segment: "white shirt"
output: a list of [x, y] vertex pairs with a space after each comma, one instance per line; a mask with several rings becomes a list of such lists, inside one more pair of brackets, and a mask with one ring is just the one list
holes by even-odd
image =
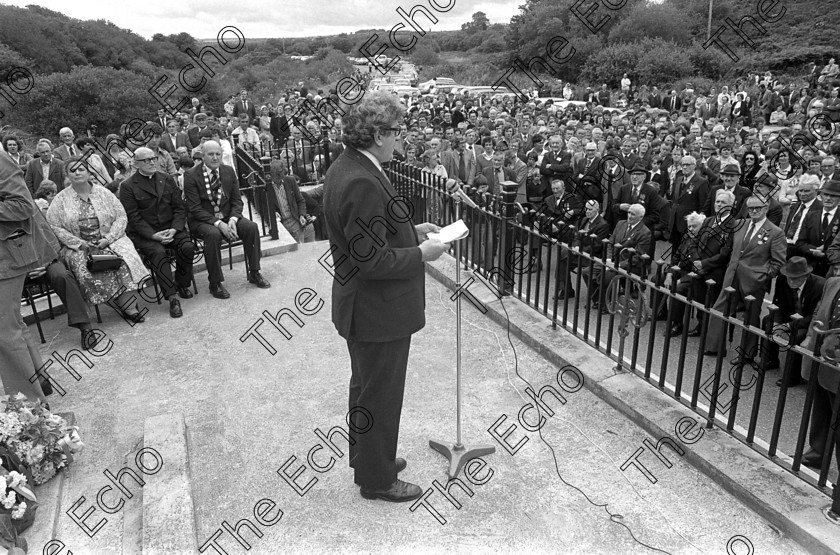
[[369, 159], [375, 166], [380, 172], [384, 172], [380, 163], [374, 155], [368, 151], [364, 149], [358, 150]]

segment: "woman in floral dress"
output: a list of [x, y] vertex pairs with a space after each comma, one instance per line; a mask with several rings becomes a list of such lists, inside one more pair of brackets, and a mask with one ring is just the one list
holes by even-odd
[[[60, 255], [79, 283], [81, 291], [88, 302], [97, 304], [108, 301], [124, 286], [124, 291], [116, 297], [114, 306], [122, 307], [125, 317], [135, 322], [141, 322], [145, 320], [135, 302], [133, 307], [127, 307], [133, 295], [149, 272], [142, 262], [131, 241], [125, 234], [127, 217], [121, 202], [108, 190], [94, 182], [86, 161], [75, 156], [63, 164], [71, 185], [60, 191], [51, 204], [47, 214], [47, 220], [61, 243]], [[122, 257], [123, 263], [119, 269], [111, 271], [91, 273], [86, 266], [87, 254], [91, 250], [109, 249]]]

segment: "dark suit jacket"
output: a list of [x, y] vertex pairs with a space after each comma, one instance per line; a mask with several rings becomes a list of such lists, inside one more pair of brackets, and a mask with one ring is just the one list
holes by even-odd
[[700, 229], [697, 236], [698, 249], [702, 266], [702, 271], [698, 272], [704, 279], [713, 279], [718, 286], [722, 283], [731, 253], [726, 247], [733, 229], [733, 222], [726, 220], [720, 222], [713, 216], [706, 219]]
[[698, 159], [697, 164], [697, 173], [701, 174], [708, 182], [711, 187], [714, 187], [719, 184], [720, 180], [721, 161], [716, 157], [711, 157], [707, 162], [706, 166], [703, 165], [702, 159]]
[[[586, 221], [581, 222], [580, 227], [582, 233], [578, 235], [578, 237], [573, 244], [573, 246], [579, 246], [583, 251], [588, 252], [596, 257], [601, 257], [603, 252], [603, 239], [610, 237], [610, 230], [609, 225], [604, 218], [599, 215], [586, 228]], [[595, 234], [595, 239], [589, 236]]]
[[648, 102], [651, 108], [658, 108], [662, 107], [663, 99], [659, 94], [649, 94]]
[[685, 217], [692, 212], [704, 213], [710, 193], [708, 182], [696, 172], [687, 184], [682, 174], [678, 174], [673, 184], [672, 208], [668, 229], [669, 233], [675, 231], [685, 233], [687, 229]]
[[[790, 233], [791, 235], [795, 233], [796, 229], [790, 229], [793, 223], [793, 219], [801, 204], [801, 202], [797, 201], [790, 206], [789, 212], [784, 225], [783, 230], [786, 234]], [[823, 205], [819, 198], [815, 198], [805, 214], [803, 214], [799, 221], [804, 225], [802, 218], [806, 218], [810, 213], [821, 213]]]
[[126, 233], [135, 243], [143, 239], [157, 242], [151, 237], [154, 233], [171, 228], [180, 231], [185, 230], [187, 210], [179, 189], [173, 177], [163, 172], [157, 171], [152, 182], [143, 179], [139, 172], [135, 172], [120, 185], [119, 198], [126, 212], [128, 221]]
[[[641, 222], [634, 227], [629, 236], [625, 238], [628, 225], [628, 220], [618, 222], [610, 238], [608, 249], [608, 256], [611, 257], [618, 253], [619, 261], [619, 267], [626, 269], [631, 272], [641, 276], [647, 276], [647, 268], [644, 267], [641, 257], [648, 253], [652, 236], [650, 230]], [[632, 248], [636, 251], [630, 256], [621, 253], [627, 248]]]
[[203, 130], [196, 127], [198, 126], [194, 126], [187, 129], [188, 145], [190, 149], [194, 148], [200, 145], [200, 140], [199, 133]]
[[834, 216], [826, 230], [822, 234], [822, 209], [818, 211], [809, 211], [806, 215], [797, 241], [794, 247], [794, 251], [797, 255], [805, 257], [813, 267], [816, 275], [826, 277], [830, 264], [827, 257], [816, 257], [809, 251], [822, 247], [825, 254], [840, 232], [840, 209], [836, 209]]
[[[213, 225], [218, 221], [214, 214], [212, 202], [206, 191], [204, 164], [199, 164], [184, 173], [184, 193], [189, 213], [189, 223], [191, 230], [195, 230], [198, 224], [202, 223]], [[243, 205], [237, 179], [234, 170], [229, 166], [221, 165], [218, 169], [223, 193], [220, 206], [223, 221], [227, 223], [230, 217], [242, 218]]]
[[801, 343], [805, 336], [820, 302], [825, 284], [826, 279], [812, 273], [804, 285], [801, 300], [797, 295], [797, 291], [791, 289], [786, 279], [779, 278], [776, 283], [776, 287], [773, 304], [779, 307], [775, 317], [775, 322], [789, 322], [793, 314], [797, 313], [803, 316], [798, 329], [801, 337], [797, 338], [796, 344]]
[[[821, 299], [813, 317], [806, 339], [801, 346], [812, 351], [816, 345], [816, 335], [815, 326], [816, 322], [822, 322], [825, 328], [829, 326], [833, 315], [834, 300], [840, 290], [840, 278], [830, 278], [826, 280]], [[830, 392], [837, 393], [840, 388], [840, 372], [825, 365], [820, 365], [817, 377], [819, 384]], [[805, 379], [809, 379], [813, 364], [805, 362], [802, 366], [802, 375]]]
[[[30, 191], [31, 195], [34, 197], [38, 187], [44, 178], [40, 159], [35, 158], [28, 165], [25, 174], [25, 182]], [[48, 179], [56, 183], [57, 189], [60, 192], [64, 187], [64, 175], [63, 163], [53, 157], [50, 164]]]
[[[577, 179], [583, 179], [589, 177], [597, 180], [599, 173], [599, 168], [601, 160], [601, 157], [596, 154], [589, 166], [588, 170], [586, 167], [587, 163], [586, 157], [583, 157], [578, 159], [573, 162], [573, 177]], [[599, 197], [592, 200], [600, 200], [600, 195]]]
[[257, 119], [256, 108], [254, 102], [250, 99], [248, 99], [248, 107], [247, 111], [244, 107], [242, 100], [237, 100], [234, 105], [234, 109], [233, 118], [238, 118], [239, 114], [244, 112], [249, 116], [251, 125], [255, 123]]
[[381, 171], [362, 152], [348, 146], [327, 172], [324, 188], [324, 215], [329, 237], [332, 262], [330, 271], [334, 277], [332, 293], [332, 319], [340, 336], [346, 339], [367, 342], [385, 342], [409, 336], [425, 326], [424, 267], [414, 224], [398, 214], [391, 214], [387, 208], [397, 193]]
[[269, 130], [275, 141], [286, 141], [290, 136], [290, 127], [287, 119], [285, 115], [271, 117]]
[[[53, 150], [53, 155], [56, 159], [65, 161], [71, 158], [67, 145], [62, 144]], [[77, 156], [81, 155], [79, 148], [74, 145]]]
[[[497, 194], [501, 192], [500, 186], [495, 169], [492, 164], [489, 166], [485, 166], [481, 173], [477, 174], [474, 184], [479, 187], [483, 186], [487, 186], [487, 191], [492, 194]], [[511, 181], [516, 182], [517, 176], [512, 170], [503, 166], [503, 174], [506, 181]]]
[[[638, 202], [645, 207], [645, 214], [643, 222], [650, 230], [654, 229], [659, 220], [659, 209], [658, 194], [654, 188], [646, 183], [641, 186]], [[610, 209], [613, 211], [613, 218], [615, 222], [627, 219], [627, 211], [620, 211], [620, 204], [625, 203], [632, 204], [632, 183], [622, 186]]]
[[571, 177], [573, 172], [572, 163], [572, 156], [571, 152], [564, 150], [560, 151], [559, 156], [555, 156], [553, 152], [549, 150], [544, 155], [540, 168], [541, 182], [544, 194], [550, 194], [551, 188], [550, 181], [554, 178], [559, 178], [566, 181]]
[[622, 187], [631, 183], [629, 173], [618, 166], [615, 166], [619, 174], [614, 174], [604, 166], [602, 170], [600, 186], [603, 197], [600, 202], [601, 212], [605, 213], [606, 221], [613, 227], [617, 224], [613, 218], [613, 213], [610, 208], [615, 202]]
[[174, 156], [177, 148], [184, 146], [190, 148], [190, 141], [188, 135], [182, 132], [176, 133], [175, 143], [173, 144], [170, 133], [166, 133], [161, 136], [160, 147], [167, 151]]
[[681, 111], [682, 107], [682, 99], [678, 96], [670, 97], [672, 96], [667, 96], [663, 98], [662, 107], [670, 112], [677, 111]]

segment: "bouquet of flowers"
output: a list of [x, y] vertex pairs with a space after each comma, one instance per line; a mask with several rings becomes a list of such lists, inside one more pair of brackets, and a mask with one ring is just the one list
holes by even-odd
[[16, 455], [7, 448], [0, 446], [0, 547], [7, 549], [9, 554], [27, 553], [27, 542], [18, 535], [31, 526], [35, 518], [35, 511], [37, 507], [36, 498], [29, 486], [31, 479], [31, 473], [20, 461]]
[[39, 400], [29, 401], [24, 394], [18, 394], [12, 397], [0, 397], [0, 404], [5, 405], [5, 409], [0, 415], [0, 448], [5, 447], [19, 459], [21, 464], [32, 472], [32, 484], [39, 485], [48, 481], [62, 468], [71, 462], [74, 454], [79, 452], [85, 447], [80, 439], [77, 427], [68, 425], [63, 418], [50, 412]]

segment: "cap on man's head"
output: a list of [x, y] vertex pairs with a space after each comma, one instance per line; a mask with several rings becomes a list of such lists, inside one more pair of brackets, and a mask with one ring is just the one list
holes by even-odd
[[720, 172], [721, 175], [740, 175], [741, 173], [738, 165], [734, 164], [727, 164]]

